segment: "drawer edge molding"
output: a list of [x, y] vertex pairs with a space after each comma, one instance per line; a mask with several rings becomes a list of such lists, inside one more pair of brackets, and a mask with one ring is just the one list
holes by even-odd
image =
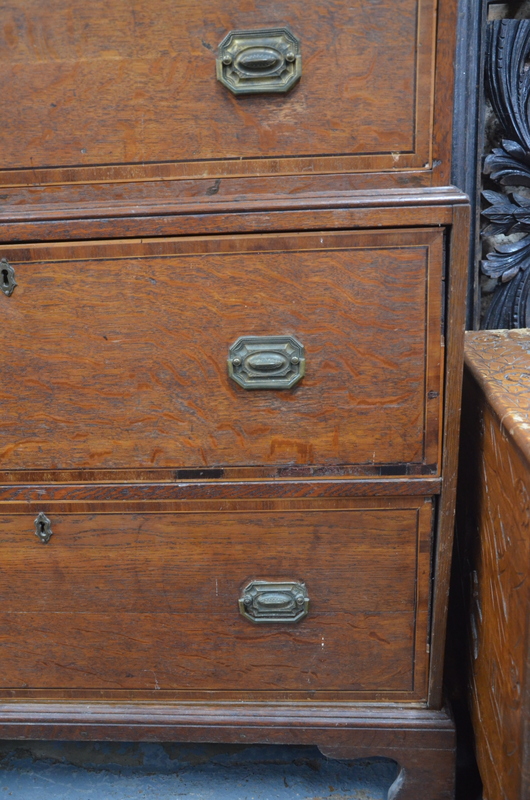
[[25, 726], [38, 726], [44, 729], [60, 725], [66, 736], [70, 727], [86, 730], [85, 738], [89, 738], [91, 729], [97, 732], [99, 726], [105, 725], [113, 728], [133, 730], [158, 729], [162, 732], [172, 727], [235, 728], [239, 726], [255, 728], [295, 728], [304, 727], [318, 729], [324, 727], [370, 729], [378, 726], [393, 730], [397, 720], [403, 728], [428, 732], [436, 724], [448, 731], [453, 730], [453, 723], [444, 711], [421, 708], [397, 708], [392, 705], [362, 705], [354, 703], [268, 702], [247, 703], [221, 702], [213, 704], [206, 702], [159, 703], [148, 701], [132, 701], [124, 702], [85, 701], [37, 702], [3, 701], [0, 705], [0, 732], [3, 737], [6, 732]]
[[[312, 177], [309, 185], [286, 177], [287, 191], [272, 185], [264, 178], [256, 187], [256, 179], [224, 179], [215, 195], [207, 195], [212, 179], [199, 179], [192, 181], [155, 181], [144, 183], [128, 184], [111, 182], [98, 188], [98, 194], [87, 200], [76, 185], [59, 185], [51, 198], [49, 190], [36, 186], [28, 198], [26, 190], [16, 187], [5, 188], [6, 198], [0, 210], [0, 222], [9, 223], [54, 220], [78, 220], [110, 217], [114, 221], [123, 218], [201, 214], [201, 224], [205, 214], [238, 214], [244, 205], [245, 212], [306, 211], [321, 209], [377, 209], [423, 207], [434, 208], [439, 216], [439, 206], [469, 203], [468, 196], [453, 186], [440, 187], [367, 189], [355, 188], [354, 177], [332, 174], [321, 179]], [[162, 201], [157, 191], [169, 194]]]

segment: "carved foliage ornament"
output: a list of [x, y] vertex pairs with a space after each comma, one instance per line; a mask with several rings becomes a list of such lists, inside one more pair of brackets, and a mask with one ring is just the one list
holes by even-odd
[[[484, 172], [503, 186], [530, 186], [530, 72], [528, 68], [530, 56], [530, 20], [504, 20], [491, 23], [488, 29], [486, 64], [486, 85], [493, 109], [507, 138], [485, 159]], [[519, 241], [497, 245], [481, 264], [484, 274], [499, 281], [484, 322], [484, 328], [512, 328], [527, 327], [530, 323], [530, 200], [518, 194], [507, 194], [486, 190], [482, 195], [491, 205], [482, 213], [488, 223], [483, 231], [483, 235], [525, 233]]]

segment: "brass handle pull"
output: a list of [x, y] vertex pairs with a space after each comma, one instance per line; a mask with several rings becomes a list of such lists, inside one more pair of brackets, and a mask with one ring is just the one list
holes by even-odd
[[301, 380], [305, 372], [305, 351], [303, 346], [294, 336], [242, 336], [230, 347], [228, 361], [228, 370], [230, 377], [244, 389], [287, 389], [292, 387]]
[[290, 90], [301, 76], [300, 41], [286, 28], [249, 31], [232, 31], [220, 42], [216, 64], [217, 77], [220, 82], [235, 94], [264, 93], [278, 92], [284, 93]]
[[298, 582], [277, 582], [253, 581], [245, 587], [239, 601], [240, 614], [255, 623], [294, 623], [300, 621], [308, 614], [309, 606], [309, 599], [305, 584]]
[[0, 259], [0, 288], [5, 295], [9, 297], [13, 292], [17, 284], [15, 278], [15, 274], [13, 266], [5, 259]]

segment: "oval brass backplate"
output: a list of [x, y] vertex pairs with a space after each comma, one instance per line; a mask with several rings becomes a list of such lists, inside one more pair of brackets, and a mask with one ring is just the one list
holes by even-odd
[[300, 582], [279, 582], [253, 581], [245, 587], [239, 601], [240, 614], [255, 623], [294, 623], [300, 621], [308, 614], [309, 606], [309, 599], [305, 584]]
[[294, 386], [303, 376], [305, 372], [305, 351], [303, 346], [294, 336], [242, 336], [230, 348], [228, 360], [228, 369], [230, 377], [244, 389], [288, 389]]
[[265, 93], [277, 92], [284, 93], [290, 90], [301, 77], [301, 68], [300, 41], [286, 28], [249, 31], [231, 31], [222, 41], [219, 46], [216, 67], [218, 80], [234, 94]]

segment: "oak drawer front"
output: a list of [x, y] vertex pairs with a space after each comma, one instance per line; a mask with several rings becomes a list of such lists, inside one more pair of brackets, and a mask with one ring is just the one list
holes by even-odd
[[[5, 360], [1, 391], [3, 444], [0, 465], [5, 470], [186, 467], [323, 465], [324, 469], [356, 464], [357, 474], [437, 474], [442, 386], [441, 310], [442, 230], [425, 229], [379, 232], [348, 232], [200, 238], [1, 248], [0, 253], [12, 265], [17, 285], [9, 297], [1, 294]], [[305, 348], [305, 376], [291, 388], [246, 390], [228, 375], [227, 358], [240, 337], [294, 337]]]
[[[401, 692], [411, 696], [424, 688], [431, 524], [431, 503], [421, 498], [404, 498], [385, 508], [364, 507], [361, 501], [351, 510], [253, 513], [60, 515], [48, 512], [53, 535], [45, 545], [34, 534], [33, 513], [0, 518], [0, 644], [3, 665], [0, 684], [4, 689], [129, 689], [133, 690], [339, 692]], [[288, 583], [302, 586], [309, 599], [309, 612], [297, 622], [285, 620], [256, 624], [241, 614], [237, 604], [258, 580], [270, 587], [264, 605]]]
[[[38, 182], [69, 182], [117, 179], [137, 180], [149, 175], [192, 177], [236, 175], [423, 169], [431, 166], [433, 82], [435, 62], [436, 0], [383, 0], [377, 3], [306, 3], [299, 0], [254, 5], [156, 0], [141, 4], [122, 1], [110, 4], [64, 0], [46, 4], [40, 0], [14, 0], [4, 11], [0, 51], [3, 107], [2, 167], [4, 183], [35, 183], [35, 169], [40, 169]], [[219, 45], [231, 30], [279, 29], [287, 26], [301, 44], [302, 78], [288, 93], [236, 96], [216, 79], [216, 58], [221, 56]]]

